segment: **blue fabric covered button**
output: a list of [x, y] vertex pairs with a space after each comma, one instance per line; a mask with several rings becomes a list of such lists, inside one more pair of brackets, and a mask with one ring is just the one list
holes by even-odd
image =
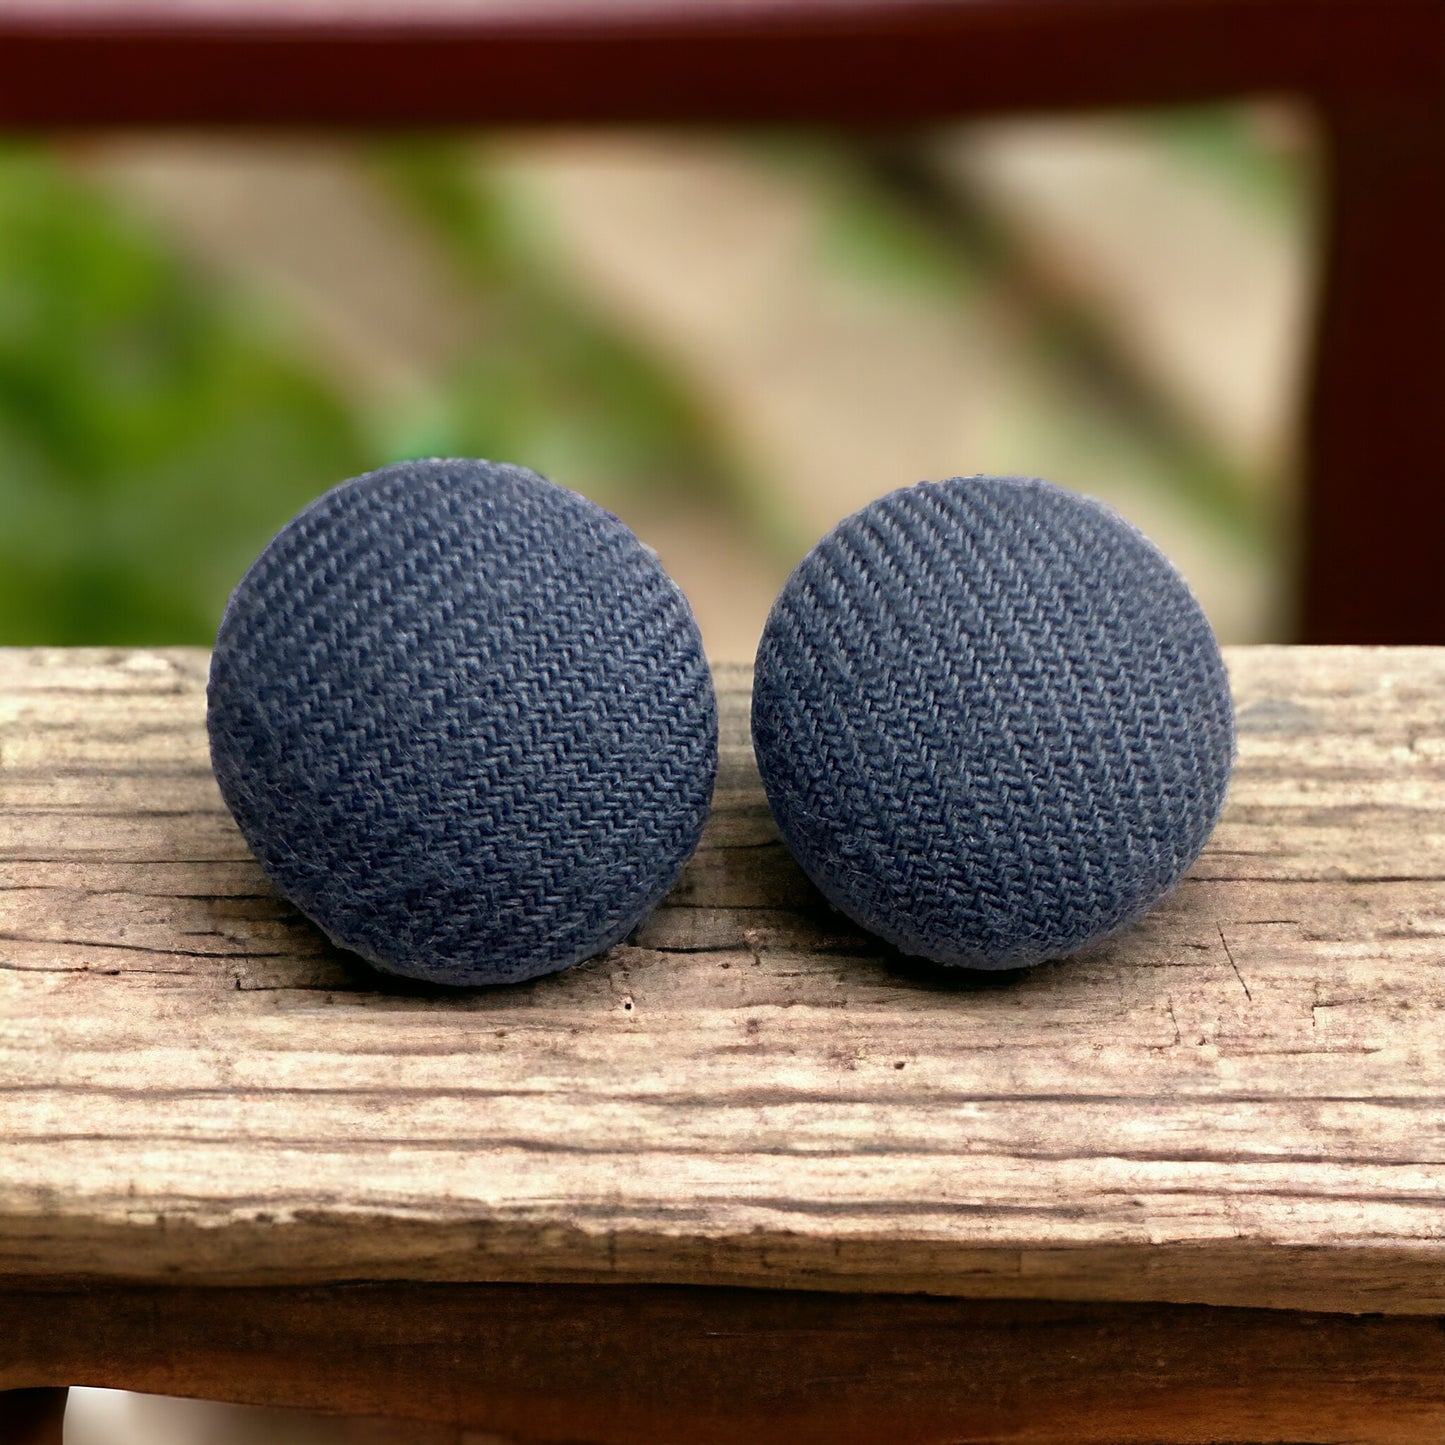
[[208, 723], [215, 776], [241, 831], [274, 884], [337, 943], [395, 974], [459, 985], [510, 983], [568, 967], [620, 941], [666, 892], [697, 844], [707, 813], [717, 764], [717, 703], [698, 631], [686, 600], [653, 556], [621, 522], [591, 502], [522, 468], [471, 460], [427, 460], [390, 466], [336, 486], [284, 527], [235, 589], [222, 621], [210, 669]]
[[833, 905], [906, 953], [949, 964], [992, 969], [1025, 966], [1080, 950], [1132, 921], [1177, 884], [1205, 844], [1222, 809], [1234, 755], [1233, 714], [1226, 672], [1210, 626], [1181, 577], [1148, 539], [1104, 505], [1038, 480], [974, 477], [896, 490], [843, 521], [794, 571], [770, 614], [756, 659], [751, 725], [758, 763], [777, 825], [798, 863]]

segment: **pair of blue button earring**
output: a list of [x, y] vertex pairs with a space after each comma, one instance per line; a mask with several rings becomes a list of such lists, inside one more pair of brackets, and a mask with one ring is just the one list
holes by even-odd
[[[593, 503], [522, 468], [466, 459], [400, 463], [340, 484], [298, 515], [272, 541], [230, 597], [210, 665], [208, 724], [215, 777], [241, 831], [275, 886], [339, 944], [393, 974], [454, 985], [508, 984], [569, 967], [621, 941], [670, 889], [702, 836], [717, 767], [717, 700], [697, 627], [683, 594], [626, 526]], [[1177, 884], [1203, 846], [1221, 810], [1234, 754], [1233, 712], [1218, 644], [1189, 588], [1151, 542], [1105, 506], [1040, 481], [975, 477], [899, 489], [846, 518], [797, 567], [772, 608], [757, 655], [751, 716], [756, 758], [778, 828], [799, 865], [833, 905], [896, 948], [943, 964], [1010, 969], [1073, 953], [1127, 925]]]

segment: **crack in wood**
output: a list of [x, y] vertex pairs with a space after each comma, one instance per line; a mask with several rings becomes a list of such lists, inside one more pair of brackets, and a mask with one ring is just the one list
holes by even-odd
[[1245, 981], [1235, 961], [1224, 934], [1222, 927], [1217, 927], [1218, 936], [1229, 963], [1245, 994], [1248, 1001], [1252, 1002], [1252, 996], [1248, 985]]

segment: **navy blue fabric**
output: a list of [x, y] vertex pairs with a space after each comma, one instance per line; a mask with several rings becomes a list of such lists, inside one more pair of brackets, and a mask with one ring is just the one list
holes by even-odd
[[1175, 886], [1203, 847], [1221, 811], [1234, 756], [1233, 714], [1226, 674], [1210, 625], [1182, 579], [1152, 543], [1107, 507], [1039, 480], [982, 477], [923, 484], [884, 496], [838, 525], [793, 572], [771, 613], [757, 654], [751, 722], [758, 764], [780, 832], [802, 868], [835, 906], [903, 951], [942, 963], [987, 968], [1021, 967], [1079, 950], [1127, 924]]
[[274, 884], [336, 942], [395, 974], [461, 985], [513, 982], [570, 966], [620, 941], [669, 888], [697, 844], [707, 813], [717, 763], [717, 703], [698, 631], [686, 601], [655, 558], [620, 521], [585, 499], [521, 468], [468, 460], [428, 460], [391, 466], [337, 486], [282, 529], [235, 590], [221, 624], [210, 670], [208, 720], [215, 777], [240, 829]]

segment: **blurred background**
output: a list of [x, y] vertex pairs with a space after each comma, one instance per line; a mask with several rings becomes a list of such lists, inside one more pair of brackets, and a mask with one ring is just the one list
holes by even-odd
[[603, 503], [652, 544], [691, 598], [713, 656], [749, 658], [769, 604], [791, 567], [832, 523], [882, 492], [919, 480], [983, 471], [1040, 475], [1110, 502], [1157, 540], [1191, 580], [1223, 641], [1272, 640], [1289, 632], [1296, 445], [1316, 249], [1315, 155], [1303, 116], [1283, 105], [1257, 104], [1077, 119], [979, 124], [871, 139], [819, 133], [563, 132], [345, 139], [96, 132], [83, 138], [0, 142], [0, 644], [207, 644], [229, 591], [271, 535], [306, 502], [342, 478], [405, 456], [473, 455], [524, 463]]

